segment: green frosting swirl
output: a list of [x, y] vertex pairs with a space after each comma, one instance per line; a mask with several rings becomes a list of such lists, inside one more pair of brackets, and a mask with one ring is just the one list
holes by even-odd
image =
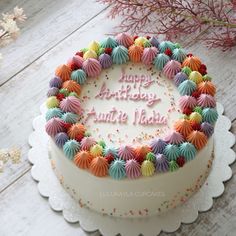
[[152, 43], [151, 45], [150, 40], [149, 42], [148, 40], [144, 42], [144, 48], [151, 47], [152, 47]]
[[173, 160], [169, 162], [169, 169], [172, 173], [173, 172], [179, 169], [179, 167], [177, 163], [175, 163], [177, 162]]
[[79, 95], [75, 92], [71, 92], [70, 91], [69, 96], [73, 96], [77, 98], [79, 98]]
[[125, 166], [125, 161], [120, 159], [117, 159], [113, 161], [110, 166], [109, 171], [109, 175], [113, 178], [117, 180], [123, 179], [126, 175]]
[[103, 47], [99, 48], [98, 52], [98, 56], [99, 56], [104, 53], [105, 49], [106, 48], [101, 48]]
[[207, 74], [203, 76], [203, 81], [212, 81], [212, 78]]
[[66, 122], [66, 123], [75, 124], [78, 120], [79, 116], [76, 114], [69, 112], [67, 112], [62, 115], [62, 120]]
[[86, 137], [90, 137], [91, 136], [91, 132], [90, 132], [86, 130], [84, 136]]
[[172, 58], [175, 60], [180, 62], [181, 63], [184, 61], [187, 55], [184, 49], [180, 48], [177, 48], [173, 50], [173, 53]]
[[148, 154], [147, 152], [146, 159], [147, 160], [148, 160], [152, 162], [155, 162], [156, 158], [155, 154], [151, 152], [149, 152]]
[[83, 85], [85, 82], [87, 78], [86, 74], [83, 70], [79, 69], [78, 70], [72, 71], [71, 76], [71, 80], [74, 80], [75, 81], [81, 85]]
[[165, 155], [169, 161], [174, 160], [176, 160], [180, 153], [179, 150], [178, 146], [173, 144], [169, 144], [165, 147], [164, 152]]
[[181, 71], [187, 75], [188, 77], [192, 71], [189, 67], [185, 66], [186, 67], [183, 67]]
[[80, 150], [80, 146], [79, 142], [78, 142], [75, 140], [69, 140], [64, 144], [63, 149], [64, 153], [68, 159], [73, 160], [76, 153]]
[[65, 88], [63, 88], [59, 90], [59, 93], [63, 94], [65, 97], [69, 96], [70, 92]]
[[188, 142], [185, 142], [181, 144], [179, 150], [180, 148], [180, 155], [185, 157], [185, 160], [188, 161], [192, 160], [194, 159], [197, 152], [197, 151], [194, 145]]
[[47, 121], [54, 117], [58, 117], [61, 118], [63, 114], [62, 110], [58, 108], [51, 108], [47, 110], [46, 114], [45, 118], [46, 116], [46, 121]]
[[200, 114], [201, 116], [202, 114], [202, 108], [200, 106], [196, 106], [194, 109], [194, 112], [196, 112]]
[[195, 91], [197, 87], [195, 82], [194, 82], [190, 80], [186, 80], [184, 81], [178, 86], [178, 90], [179, 92], [182, 96], [187, 95], [191, 95], [193, 91]]
[[203, 120], [203, 121], [207, 122], [211, 124], [213, 124], [217, 121], [218, 117], [218, 114], [215, 108], [204, 108], [202, 112]]
[[105, 141], [101, 140], [97, 142], [99, 143], [98, 144], [104, 149], [106, 146], [106, 145]]
[[169, 56], [163, 53], [161, 53], [157, 55], [154, 60], [154, 65], [156, 69], [161, 70], [163, 69], [166, 64], [170, 59]]
[[128, 49], [123, 46], [120, 45], [120, 46], [115, 47], [112, 52], [112, 57], [113, 63], [118, 64], [122, 64], [126, 63], [129, 59], [128, 53]]
[[117, 41], [113, 38], [111, 37], [107, 37], [109, 38], [104, 39], [100, 44], [101, 47], [106, 48], [114, 48], [118, 45]]

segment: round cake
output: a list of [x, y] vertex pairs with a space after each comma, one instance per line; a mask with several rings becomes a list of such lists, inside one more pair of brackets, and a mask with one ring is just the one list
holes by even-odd
[[52, 166], [60, 182], [68, 193], [79, 203], [81, 207], [86, 207], [104, 214], [119, 217], [146, 217], [164, 212], [182, 204], [201, 187], [209, 173], [213, 158], [214, 147], [213, 142], [214, 125], [218, 117], [215, 98], [216, 89], [211, 78], [207, 73], [207, 68], [198, 57], [185, 51], [179, 44], [168, 41], [160, 41], [155, 37], [134, 37], [122, 32], [115, 37], [108, 37], [100, 42], [94, 41], [87, 46], [74, 54], [66, 63], [56, 67], [55, 75], [50, 81], [46, 104], [48, 109], [46, 113], [46, 131], [49, 136], [49, 155]]

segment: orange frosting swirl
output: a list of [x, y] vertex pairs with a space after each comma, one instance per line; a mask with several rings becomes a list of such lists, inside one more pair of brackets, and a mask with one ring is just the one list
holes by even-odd
[[79, 84], [72, 80], [68, 80], [68, 81], [63, 82], [62, 87], [63, 88], [67, 89], [69, 92], [74, 92], [78, 94], [79, 95], [81, 91], [81, 88]]
[[87, 151], [81, 151], [77, 153], [74, 158], [74, 162], [76, 165], [77, 166], [80, 168], [84, 169], [88, 169], [90, 166], [90, 164], [93, 158], [91, 154]]
[[193, 131], [188, 135], [187, 140], [187, 141], [191, 142], [198, 150], [202, 149], [207, 143], [207, 137], [203, 132], [199, 131]]
[[212, 82], [208, 81], [203, 81], [205, 82], [202, 82], [198, 84], [198, 88], [197, 88], [200, 93], [203, 93], [208, 94], [212, 96], [214, 96], [216, 92], [216, 88], [214, 84]]
[[150, 147], [146, 145], [142, 146], [139, 146], [135, 148], [136, 159], [139, 161], [139, 160], [142, 161], [140, 160], [144, 159], [147, 154], [147, 153], [151, 152], [151, 147]]
[[63, 82], [64, 82], [70, 79], [71, 73], [72, 72], [69, 66], [64, 64], [62, 65], [61, 65], [56, 68], [55, 75], [61, 78]]
[[79, 123], [75, 123], [77, 124], [73, 124], [69, 129], [68, 132], [68, 136], [72, 139], [74, 139], [78, 141], [81, 141], [84, 136], [84, 134], [86, 130], [86, 128], [84, 127], [85, 126]]
[[187, 66], [188, 67], [193, 71], [198, 71], [200, 69], [201, 63], [200, 59], [198, 57], [194, 56], [189, 56], [191, 57], [185, 57], [187, 58], [183, 61], [182, 66], [183, 67]]
[[180, 133], [186, 138], [193, 130], [193, 129], [189, 120], [183, 119], [179, 119], [181, 120], [176, 121], [174, 125], [174, 129]]
[[107, 175], [108, 175], [108, 163], [106, 159], [104, 157], [98, 156], [99, 157], [95, 157], [92, 161], [90, 165], [90, 170], [92, 174], [98, 177], [103, 177]]
[[143, 52], [143, 47], [135, 45], [133, 45], [129, 47], [128, 53], [131, 61], [134, 62], [140, 62], [141, 60], [141, 59]]

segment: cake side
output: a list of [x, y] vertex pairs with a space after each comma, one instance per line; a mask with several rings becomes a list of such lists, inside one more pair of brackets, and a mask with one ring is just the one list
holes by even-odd
[[82, 207], [87, 207], [100, 213], [120, 217], [140, 217], [153, 215], [162, 213], [183, 203], [195, 192], [201, 187], [209, 173], [213, 157], [213, 137], [211, 137], [206, 145], [202, 150], [198, 152], [194, 160], [185, 164], [179, 171], [172, 172], [160, 173], [148, 178], [140, 178], [135, 180], [125, 179], [117, 181], [109, 177], [100, 178], [90, 174], [88, 171], [78, 168], [69, 160], [65, 156], [61, 149], [56, 146], [54, 141], [51, 138], [49, 142], [50, 157], [53, 168], [62, 185], [79, 204]]

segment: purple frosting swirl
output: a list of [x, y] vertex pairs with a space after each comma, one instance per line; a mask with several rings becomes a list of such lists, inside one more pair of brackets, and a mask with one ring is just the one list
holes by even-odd
[[58, 94], [59, 90], [60, 89], [56, 87], [51, 87], [48, 91], [47, 93], [47, 97], [56, 96]]
[[49, 85], [50, 87], [54, 87], [61, 88], [62, 84], [62, 79], [60, 77], [56, 76], [50, 80]]
[[99, 56], [99, 61], [103, 69], [104, 67], [105, 69], [108, 68], [113, 64], [111, 56], [107, 54], [104, 53]]
[[157, 138], [158, 139], [153, 139], [150, 144], [152, 151], [154, 154], [163, 153], [164, 150], [167, 144], [166, 142], [161, 139]]
[[165, 172], [169, 170], [169, 164], [167, 158], [166, 159], [165, 155], [161, 154], [157, 154], [156, 157], [156, 171], [159, 172], [157, 171], [161, 172]]
[[214, 127], [209, 123], [207, 122], [203, 122], [201, 125], [201, 130], [208, 138], [211, 137], [214, 131]]
[[59, 132], [61, 133], [56, 134], [55, 138], [55, 142], [58, 147], [62, 148], [63, 146], [69, 139], [68, 135], [64, 132]]
[[188, 79], [188, 77], [185, 73], [181, 72], [178, 72], [174, 77], [174, 82], [177, 87], [184, 81]]

